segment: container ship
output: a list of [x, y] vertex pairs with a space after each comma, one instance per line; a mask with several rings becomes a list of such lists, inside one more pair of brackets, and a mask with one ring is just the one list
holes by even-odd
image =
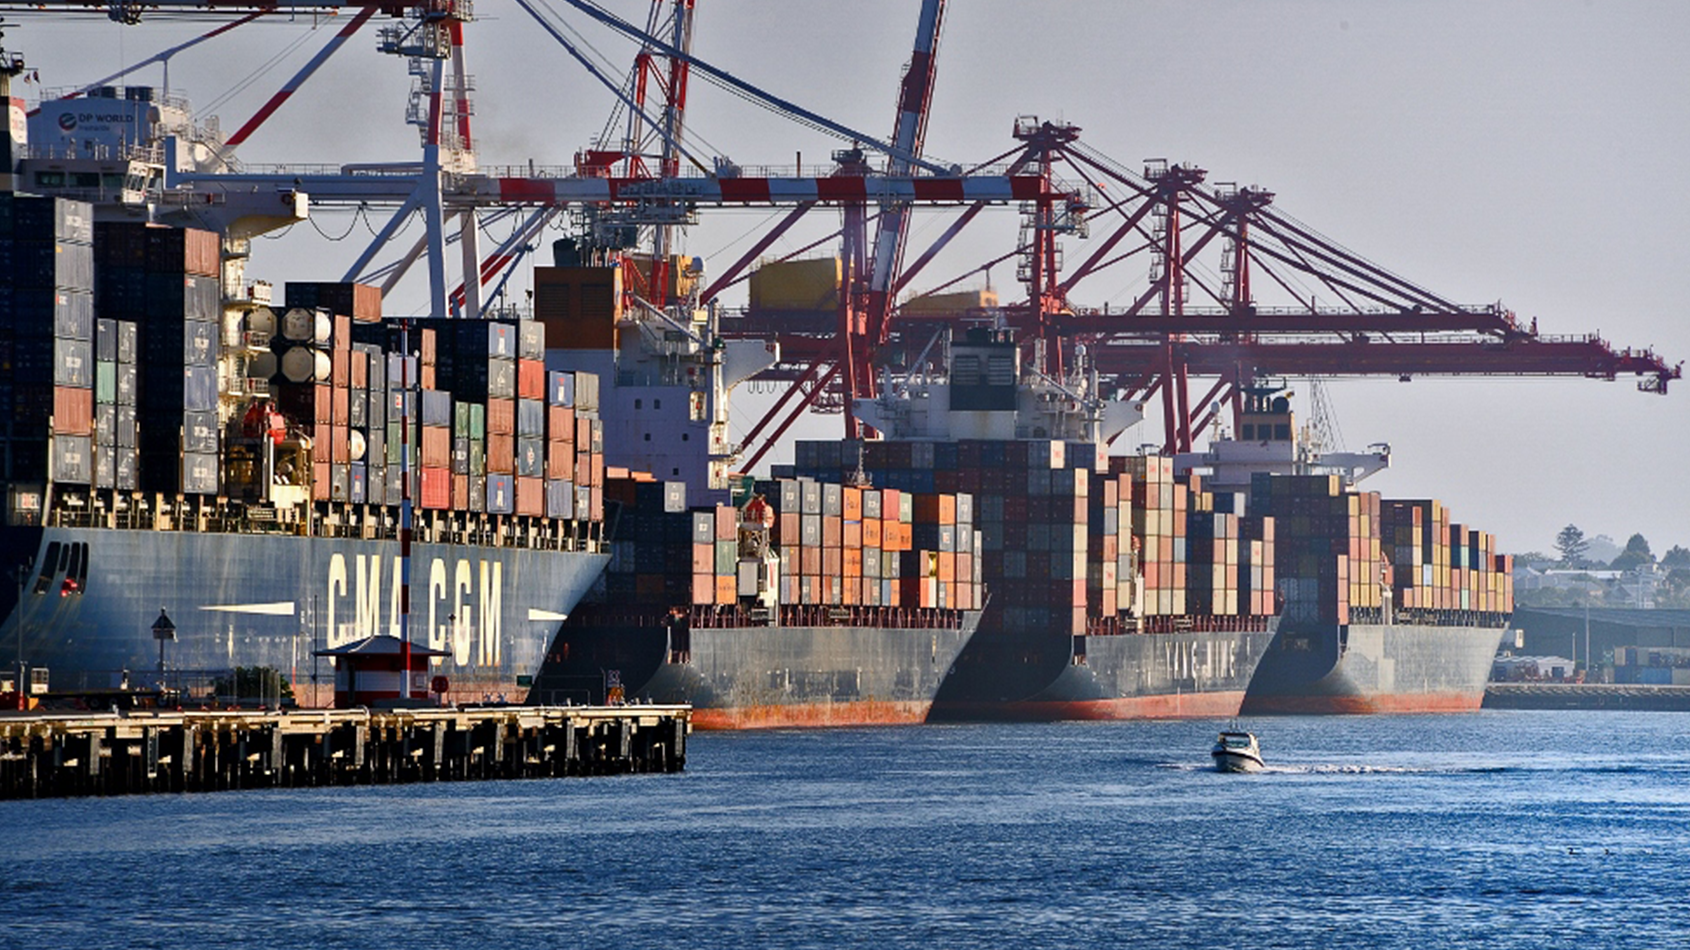
[[910, 377], [875, 400], [858, 402], [858, 416], [887, 437], [879, 441], [798, 442], [794, 471], [817, 478], [860, 472], [873, 484], [906, 491], [957, 491], [972, 495], [980, 526], [979, 564], [989, 596], [979, 628], [941, 687], [929, 719], [1004, 719], [1027, 720], [1226, 716], [1237, 714], [1247, 686], [1275, 630], [1273, 519], [1248, 515], [1190, 481], [1175, 481], [1171, 458], [1108, 456], [1104, 446], [1142, 417], [1135, 405], [1100, 397], [1097, 377], [1081, 369], [1058, 381], [1023, 366], [1018, 346], [1007, 330], [978, 327], [946, 345], [943, 375]]
[[[92, 204], [0, 191], [0, 268], [12, 276], [0, 297], [0, 410], [6, 507], [0, 550], [8, 569], [0, 634], [58, 690], [99, 689], [156, 679], [191, 690], [236, 667], [267, 666], [290, 674], [302, 702], [326, 701], [331, 676], [313, 693], [312, 654], [366, 637], [392, 634], [443, 652], [405, 691], [415, 697], [518, 699], [527, 688], [553, 632], [607, 563], [602, 524], [603, 429], [592, 375], [545, 370], [546, 325], [532, 320], [420, 324], [409, 330], [382, 321], [379, 289], [344, 283], [289, 283], [278, 309], [266, 284], [244, 282], [243, 261], [224, 254], [229, 235], [125, 220], [96, 220]], [[154, 639], [162, 607], [174, 627], [174, 639]], [[403, 530], [409, 517], [412, 546], [405, 558]]]
[[[738, 450], [727, 437], [727, 406], [734, 385], [774, 362], [778, 352], [771, 343], [717, 337], [715, 312], [696, 306], [701, 262], [681, 257], [653, 269], [650, 257], [581, 250], [569, 240], [556, 247], [557, 266], [536, 269], [536, 313], [573, 324], [567, 349], [551, 351], [548, 364], [602, 373], [604, 419], [617, 436], [605, 449], [612, 468], [606, 487], [611, 563], [601, 579], [560, 630], [530, 695], [542, 702], [627, 700], [691, 703], [697, 728], [722, 729], [911, 723], [925, 720], [937, 689], [978, 623], [984, 591], [980, 582], [973, 500], [966, 493], [910, 492], [799, 478], [754, 482], [729, 474]], [[654, 271], [671, 275], [661, 294], [646, 286]], [[649, 297], [677, 301], [660, 309]]]
[[676, 502], [681, 485], [645, 480], [611, 481], [607, 489], [614, 532], [612, 562], [600, 583], [562, 627], [535, 690], [545, 701], [607, 701], [617, 698], [693, 705], [695, 726], [706, 729], [904, 724], [924, 721], [943, 678], [976, 629], [982, 593], [969, 542], [959, 545], [951, 539], [971, 530], [967, 495], [907, 493], [791, 478], [747, 484], [732, 503], [689, 510]]
[[1274, 386], [1246, 390], [1235, 438], [1214, 441], [1206, 453], [1177, 457], [1178, 471], [1207, 471], [1214, 490], [1246, 490], [1249, 510], [1274, 518], [1280, 616], [1276, 637], [1251, 679], [1242, 712], [1249, 714], [1284, 713], [1312, 714], [1469, 711], [1479, 709], [1492, 663], [1513, 610], [1512, 557], [1497, 554], [1493, 535], [1452, 521], [1447, 508], [1435, 500], [1390, 500], [1355, 488], [1355, 483], [1388, 464], [1388, 446], [1352, 455], [1318, 455], [1292, 414], [1288, 392]]

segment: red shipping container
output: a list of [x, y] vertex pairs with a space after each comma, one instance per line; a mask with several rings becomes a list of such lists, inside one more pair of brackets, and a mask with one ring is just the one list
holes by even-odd
[[331, 427], [330, 450], [330, 461], [335, 464], [346, 464], [350, 462], [349, 453], [349, 428], [343, 425], [336, 425]]
[[517, 364], [517, 398], [540, 400], [545, 399], [545, 370], [543, 361], [518, 359]]
[[955, 524], [956, 507], [954, 494], [923, 494], [915, 496], [914, 507], [914, 520], [918, 523], [948, 525]]
[[330, 474], [330, 464], [327, 460], [313, 461], [313, 470], [312, 493], [313, 500], [324, 501], [330, 500], [331, 483]]
[[469, 510], [469, 475], [454, 474], [452, 480], [452, 509], [460, 511]]
[[692, 576], [692, 603], [696, 605], [709, 605], [715, 602], [715, 577], [713, 573], [699, 573], [695, 572]]
[[347, 388], [351, 383], [351, 352], [337, 346], [331, 353], [331, 384], [338, 388]]
[[92, 434], [93, 414], [93, 390], [59, 386], [55, 386], [53, 393], [53, 431], [60, 434], [79, 436], [86, 436]]
[[447, 510], [451, 503], [452, 481], [450, 470], [425, 466], [420, 470], [421, 508], [433, 510]]
[[349, 405], [350, 393], [348, 389], [336, 386], [332, 389], [331, 404], [331, 423], [340, 426], [348, 425], [350, 421], [349, 417], [350, 411]]
[[355, 351], [350, 354], [350, 384], [353, 389], [368, 389], [368, 360], [369, 354], [363, 351]]

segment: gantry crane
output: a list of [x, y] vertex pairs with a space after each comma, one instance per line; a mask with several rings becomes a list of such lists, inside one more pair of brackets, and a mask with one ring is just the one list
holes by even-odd
[[[1460, 305], [1373, 264], [1276, 209], [1271, 191], [1210, 184], [1201, 168], [1154, 161], [1137, 173], [1082, 143], [1076, 126], [1018, 118], [1015, 148], [977, 168], [1013, 157], [1008, 173], [968, 174], [921, 158], [943, 3], [926, 0], [892, 138], [884, 143], [743, 83], [690, 54], [691, 0], [674, 0], [666, 41], [581, 0], [566, 0], [579, 12], [641, 42], [644, 63], [667, 62], [663, 115], [648, 115], [643, 82], [628, 96], [631, 129], [650, 129], [662, 140], [656, 175], [624, 147], [619, 169], [588, 154], [571, 175], [476, 167], [471, 145], [461, 26], [471, 10], [466, 0], [398, 4], [332, 0], [278, 3], [150, 0], [147, 4], [68, 2], [27, 5], [100, 8], [127, 22], [144, 10], [206, 9], [248, 18], [267, 12], [344, 7], [359, 11], [340, 36], [226, 145], [238, 145], [358, 26], [378, 12], [400, 19], [384, 32], [382, 49], [409, 56], [420, 81], [414, 118], [423, 130], [424, 162], [328, 175], [244, 175], [221, 169], [177, 175], [168, 184], [224, 196], [293, 187], [319, 204], [387, 205], [399, 208], [347, 277], [365, 276], [374, 256], [403, 219], [420, 210], [430, 222], [423, 239], [383, 274], [389, 287], [424, 253], [429, 260], [432, 313], [479, 314], [479, 292], [562, 207], [598, 208], [656, 227], [661, 243], [700, 206], [762, 204], [793, 209], [704, 292], [707, 299], [739, 280], [757, 256], [818, 204], [840, 206], [846, 276], [837, 320], [813, 328], [746, 318], [739, 334], [776, 333], [788, 360], [772, 375], [795, 383], [753, 434], [787, 412], [766, 439], [777, 439], [805, 405], [872, 395], [876, 366], [923, 346], [933, 326], [980, 316], [900, 318], [894, 299], [986, 206], [1019, 203], [1024, 214], [1021, 241], [998, 261], [1013, 259], [1028, 294], [1001, 314], [1029, 340], [1042, 341], [1046, 372], [1059, 372], [1081, 347], [1131, 395], [1161, 398], [1167, 452], [1190, 451], [1192, 437], [1259, 376], [1488, 374], [1616, 376], [1636, 373], [1644, 390], [1662, 392], [1682, 371], [1648, 350], [1616, 350], [1598, 337], [1545, 337], [1500, 305]], [[842, 150], [828, 175], [747, 177], [721, 157], [706, 165], [680, 144], [686, 80], [692, 70], [860, 146]], [[1095, 273], [1135, 260], [1145, 263], [1146, 290], [1122, 311], [1075, 306], [1074, 287]], [[900, 267], [909, 203], [958, 207], [958, 219], [907, 268]], [[478, 254], [476, 212], [488, 208], [526, 209], [522, 226], [485, 261]], [[458, 217], [466, 280], [456, 292], [445, 287], [446, 216]], [[1060, 240], [1110, 225], [1079, 267], [1062, 272]], [[528, 0], [515, 1], [568, 49], [570, 44]], [[888, 155], [885, 174], [873, 175], [862, 148]], [[878, 206], [876, 239], [866, 240], [870, 203]], [[1213, 378], [1208, 391], [1193, 399], [1192, 378]], [[1258, 301], [1263, 286], [1286, 299], [1273, 306]], [[682, 159], [705, 174], [681, 176]], [[1078, 186], [1058, 181], [1058, 170], [1078, 177]]]

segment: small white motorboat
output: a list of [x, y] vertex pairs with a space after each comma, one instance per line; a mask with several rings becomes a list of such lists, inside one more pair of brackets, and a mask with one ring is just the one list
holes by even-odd
[[1217, 770], [1223, 772], [1257, 772], [1264, 767], [1258, 740], [1252, 733], [1239, 731], [1222, 731], [1211, 751]]

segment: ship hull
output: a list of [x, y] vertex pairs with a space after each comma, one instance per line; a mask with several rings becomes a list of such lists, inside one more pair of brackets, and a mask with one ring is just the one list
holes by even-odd
[[[176, 627], [176, 640], [164, 643], [165, 682], [170, 685], [206, 685], [218, 674], [238, 666], [272, 667], [290, 678], [302, 703], [328, 702], [333, 686], [333, 664], [311, 654], [364, 637], [408, 633], [410, 641], [450, 653], [432, 660], [428, 679], [446, 676], [448, 701], [519, 700], [540, 665], [551, 635], [607, 563], [603, 554], [424, 543], [412, 546], [410, 617], [402, 624], [399, 542], [285, 535], [229, 534], [50, 527], [9, 530], [5, 546], [17, 562], [32, 553], [34, 566], [20, 594], [12, 588], [0, 642], [15, 643], [21, 627], [25, 661], [48, 669], [53, 690], [106, 689], [118, 684], [126, 671], [133, 686], [158, 680], [159, 644], [150, 631], [163, 606]], [[66, 562], [66, 550], [77, 552], [86, 566]], [[74, 571], [78, 582], [68, 591], [65, 578]]]
[[974, 632], [979, 613], [963, 612], [960, 625], [916, 626], [837, 625], [691, 627], [667, 626], [661, 616], [640, 618], [584, 608], [560, 630], [532, 695], [541, 702], [606, 702], [610, 685], [619, 682], [628, 701], [691, 704], [695, 728], [714, 730], [906, 724], [924, 722], [943, 677]]
[[1470, 712], [1480, 709], [1491, 666], [1505, 630], [1504, 626], [1441, 626], [1426, 624], [1353, 624], [1346, 627], [1282, 630], [1251, 680], [1242, 711], [1246, 714], [1338, 714]]
[[1222, 718], [1238, 714], [1247, 687], [1274, 634], [1266, 631], [1196, 631], [1076, 637], [1002, 631], [988, 641], [983, 633], [963, 656], [941, 690], [930, 718], [942, 721], [1025, 721]]

